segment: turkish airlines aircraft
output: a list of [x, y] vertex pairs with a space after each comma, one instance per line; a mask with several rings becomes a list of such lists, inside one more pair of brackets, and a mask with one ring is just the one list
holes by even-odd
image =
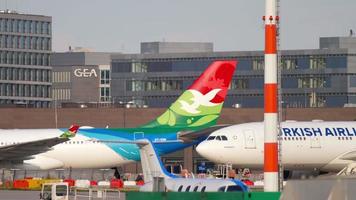
[[[142, 139], [147, 139], [156, 144], [156, 148], [160, 155], [176, 151], [197, 143], [205, 139], [207, 135], [221, 126], [214, 126], [220, 114], [237, 62], [231, 61], [214, 61], [182, 95], [159, 117], [147, 124], [134, 128], [79, 128], [75, 137], [68, 137], [69, 133], [62, 134], [67, 130], [63, 129], [34, 129], [0, 130], [0, 168], [50, 169], [57, 168], [101, 168], [114, 167], [131, 162], [140, 160], [139, 150], [136, 144], [123, 144], [118, 141], [128, 141]], [[60, 139], [61, 136], [67, 139]]]
[[[281, 139], [282, 161], [284, 169], [289, 170], [316, 170], [328, 172], [337, 172], [344, 169], [349, 173], [356, 167], [356, 122], [348, 122], [344, 121], [340, 122], [326, 122], [319, 120], [315, 120], [310, 122], [304, 122], [288, 121], [281, 123]], [[264, 149], [264, 126], [263, 122], [254, 122], [229, 126], [215, 131], [204, 141], [199, 144], [196, 149], [199, 154], [208, 159], [218, 163], [229, 163], [239, 167], [258, 169], [263, 169]]]

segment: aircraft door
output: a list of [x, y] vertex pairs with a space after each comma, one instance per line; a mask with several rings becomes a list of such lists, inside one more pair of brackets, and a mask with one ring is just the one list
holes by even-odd
[[144, 139], [144, 132], [134, 132], [134, 140]]
[[320, 137], [318, 136], [312, 136], [310, 137], [311, 143], [311, 148], [321, 148]]
[[253, 130], [244, 130], [243, 133], [244, 134], [245, 146], [246, 149], [255, 149], [256, 147], [255, 135]]

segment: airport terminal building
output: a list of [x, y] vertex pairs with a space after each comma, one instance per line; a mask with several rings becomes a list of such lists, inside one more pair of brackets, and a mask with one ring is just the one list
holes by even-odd
[[14, 11], [6, 10], [0, 12], [0, 105], [20, 105], [28, 107], [49, 107], [51, 100], [51, 73], [50, 60], [52, 37], [52, 18], [48, 16], [36, 15], [20, 14]]
[[[236, 106], [247, 107], [263, 107], [264, 57], [263, 51], [212, 52], [212, 48], [202, 48], [200, 52], [194, 51], [190, 52], [185, 48], [186, 53], [181, 51], [181, 46], [174, 51], [172, 46], [166, 53], [164, 48], [147, 49], [141, 46], [141, 54], [112, 54], [111, 59], [111, 98], [118, 101], [134, 101], [138, 104], [143, 104], [152, 107], [168, 107], [213, 60], [226, 59], [238, 60], [239, 63], [232, 82], [228, 97], [225, 102], [226, 107]], [[319, 49], [293, 50], [286, 50], [281, 53], [283, 107], [337, 107], [352, 106], [356, 104], [356, 37], [329, 37], [320, 39]]]

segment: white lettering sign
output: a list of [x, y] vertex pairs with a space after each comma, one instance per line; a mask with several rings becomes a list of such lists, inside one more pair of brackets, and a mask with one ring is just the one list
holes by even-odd
[[79, 68], [74, 70], [74, 75], [77, 77], [87, 77], [85, 78], [90, 77], [97, 77], [97, 73], [96, 73], [95, 69]]

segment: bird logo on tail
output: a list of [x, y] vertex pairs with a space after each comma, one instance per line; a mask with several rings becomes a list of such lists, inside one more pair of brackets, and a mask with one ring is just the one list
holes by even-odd
[[60, 138], [71, 138], [75, 136], [79, 128], [79, 126], [77, 125], [71, 125], [68, 130], [60, 135]]
[[189, 91], [193, 96], [190, 100], [194, 103], [190, 104], [187, 101], [183, 100], [179, 100], [179, 102], [181, 105], [181, 109], [182, 109], [189, 113], [193, 114], [197, 114], [201, 112], [202, 111], [198, 110], [199, 106], [205, 106], [210, 107], [218, 105], [218, 103], [212, 103], [211, 101], [221, 89], [217, 88], [219, 89], [214, 89], [210, 91], [206, 94], [205, 95], [196, 90], [189, 90]]

